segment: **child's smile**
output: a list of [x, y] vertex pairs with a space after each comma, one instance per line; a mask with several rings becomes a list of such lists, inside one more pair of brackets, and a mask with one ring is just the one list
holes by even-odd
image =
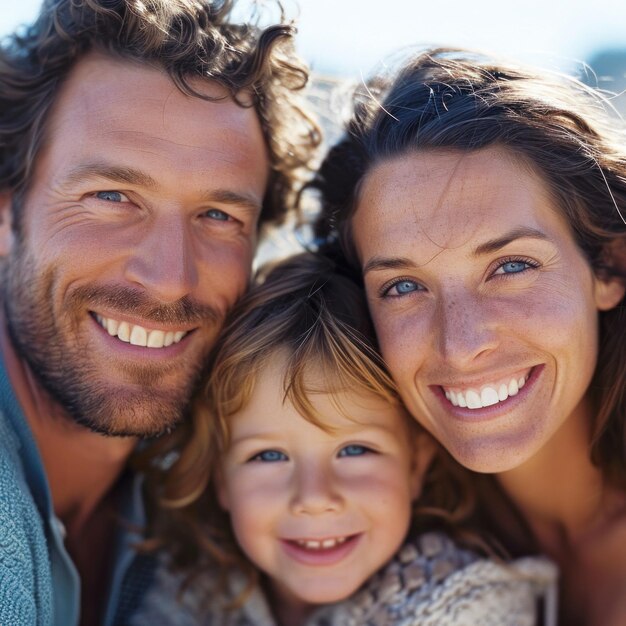
[[412, 503], [421, 483], [413, 459], [414, 437], [402, 409], [371, 393], [359, 392], [324, 393], [329, 384], [317, 375], [316, 368], [311, 367], [310, 380], [317, 391], [308, 396], [323, 425], [319, 426], [302, 416], [290, 402], [284, 399], [283, 384], [284, 362], [280, 354], [271, 359], [257, 378], [253, 392], [245, 408], [230, 417], [231, 444], [224, 458], [218, 489], [221, 503], [229, 512], [237, 541], [254, 564], [267, 575], [271, 586], [282, 602], [316, 604], [335, 602], [346, 598], [391, 558], [405, 538], [410, 523]]

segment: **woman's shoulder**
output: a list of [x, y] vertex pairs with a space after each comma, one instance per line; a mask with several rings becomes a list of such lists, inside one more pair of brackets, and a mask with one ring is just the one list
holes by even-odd
[[479, 623], [484, 626], [531, 626], [538, 623], [538, 599], [550, 606], [549, 611], [554, 612], [557, 607], [552, 607], [556, 591], [556, 567], [546, 559], [533, 557], [507, 563], [482, 556], [476, 552], [461, 547], [446, 535], [439, 533], [426, 533], [405, 544], [390, 563], [379, 572], [354, 596], [335, 608], [333, 623], [343, 626], [371, 626], [391, 623], [401, 626], [473, 626]]

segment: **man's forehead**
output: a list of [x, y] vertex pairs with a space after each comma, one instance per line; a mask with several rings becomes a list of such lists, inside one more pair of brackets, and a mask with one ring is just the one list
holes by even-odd
[[66, 117], [71, 117], [72, 124], [78, 123], [81, 119], [98, 120], [102, 123], [123, 122], [125, 116], [138, 110], [147, 112], [158, 106], [162, 124], [190, 114], [203, 114], [213, 119], [226, 115], [240, 117], [242, 121], [256, 115], [255, 109], [237, 105], [227, 89], [215, 81], [193, 78], [189, 80], [190, 84], [202, 97], [184, 94], [177, 86], [165, 70], [157, 65], [117, 58], [98, 53], [90, 53], [76, 64], [59, 93], [52, 114], [53, 119], [58, 123], [66, 122]]

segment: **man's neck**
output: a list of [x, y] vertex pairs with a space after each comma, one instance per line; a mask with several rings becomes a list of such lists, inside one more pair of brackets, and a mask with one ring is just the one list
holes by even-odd
[[63, 521], [69, 535], [80, 535], [83, 528], [117, 481], [136, 443], [136, 439], [106, 437], [75, 424], [65, 412], [41, 387], [25, 362], [16, 352], [8, 335], [6, 325], [3, 319], [0, 325], [0, 349], [12, 387], [32, 432], [40, 453], [51, 493], [54, 512]]

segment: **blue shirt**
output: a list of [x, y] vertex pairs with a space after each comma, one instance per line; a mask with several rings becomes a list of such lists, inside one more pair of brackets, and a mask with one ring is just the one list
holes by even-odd
[[[80, 618], [80, 577], [64, 545], [65, 530], [61, 521], [56, 517], [43, 465], [33, 436], [11, 386], [4, 364], [0, 358], [0, 624], [15, 626], [77, 626]], [[149, 585], [154, 568], [153, 558], [137, 555], [132, 545], [140, 538], [125, 527], [120, 527], [116, 539], [114, 564], [102, 626], [122, 626], [134, 609], [143, 589]], [[142, 528], [145, 523], [140, 477], [130, 476], [123, 487], [121, 517], [137, 528]]]

